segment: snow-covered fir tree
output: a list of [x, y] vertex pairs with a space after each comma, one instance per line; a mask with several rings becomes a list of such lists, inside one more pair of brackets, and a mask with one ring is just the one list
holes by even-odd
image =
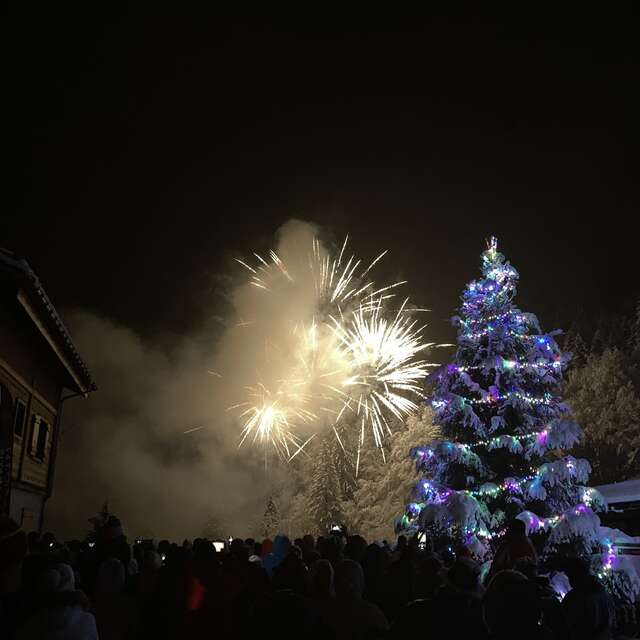
[[311, 481], [307, 493], [307, 507], [315, 528], [315, 533], [323, 534], [328, 532], [331, 525], [344, 523], [343, 501], [338, 470], [336, 464], [335, 438], [332, 434], [324, 437], [314, 451]]
[[490, 559], [511, 518], [521, 519], [544, 561], [559, 552], [593, 557], [599, 574], [621, 598], [629, 598], [638, 592], [638, 576], [617, 569], [622, 563], [610, 541], [602, 539], [599, 517], [595, 513], [604, 503], [598, 493], [586, 486], [591, 468], [588, 461], [565, 454], [583, 434], [558, 393], [568, 358], [560, 351], [552, 333], [543, 332], [535, 315], [521, 311], [513, 302], [519, 275], [499, 251], [494, 237], [481, 258], [482, 278], [469, 283], [463, 292], [460, 313], [453, 320], [458, 329], [456, 359], [434, 374], [434, 393], [430, 400], [444, 439], [413, 449], [412, 454], [423, 477], [415, 486], [414, 501], [408, 505], [401, 526], [466, 545], [479, 558]]
[[574, 367], [584, 362], [589, 354], [589, 348], [583, 336], [580, 328], [577, 323], [574, 323], [565, 336], [563, 343], [565, 351], [571, 354], [572, 364]]
[[278, 510], [272, 496], [269, 496], [267, 500], [262, 522], [261, 532], [264, 538], [271, 538], [279, 533], [280, 519]]
[[638, 476], [640, 472], [640, 459], [638, 455], [640, 444], [640, 401], [629, 375], [627, 357], [617, 348], [607, 349], [601, 354], [594, 353], [588, 356], [583, 366], [570, 371], [565, 391], [570, 400], [573, 414], [583, 428], [585, 436], [576, 449], [583, 455], [588, 456], [593, 469], [591, 479], [594, 484], [604, 484]]
[[383, 463], [381, 451], [371, 443], [362, 451], [355, 491], [351, 500], [346, 502], [344, 508], [350, 532], [362, 534], [367, 540], [391, 540], [394, 536], [394, 522], [398, 515], [398, 506], [406, 502], [416, 481], [415, 466], [406, 453], [413, 447], [429, 442], [437, 437], [438, 431], [432, 424], [433, 413], [429, 407], [423, 407], [418, 414], [408, 417], [404, 423], [394, 423], [392, 435], [385, 441], [386, 459]]
[[203, 528], [202, 535], [205, 538], [209, 540], [223, 540], [227, 534], [221, 520], [218, 515], [212, 514], [208, 519]]

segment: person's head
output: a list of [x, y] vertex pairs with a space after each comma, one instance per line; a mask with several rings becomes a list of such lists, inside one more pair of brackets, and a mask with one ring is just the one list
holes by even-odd
[[407, 539], [405, 535], [399, 535], [397, 539], [397, 543], [396, 548], [397, 550], [401, 550], [405, 548], [407, 545]]
[[521, 520], [516, 518], [511, 521], [508, 526], [507, 530], [506, 535], [511, 538], [516, 537], [526, 537], [526, 527], [525, 523]]
[[284, 535], [276, 535], [273, 544], [273, 553], [277, 558], [281, 558], [285, 557], [289, 549], [291, 543], [288, 537]]
[[345, 548], [345, 557], [360, 562], [362, 559], [366, 550], [367, 546], [366, 542], [362, 536], [354, 535], [348, 538]]
[[160, 568], [162, 564], [162, 559], [160, 554], [156, 552], [153, 548], [147, 548], [144, 552], [143, 565], [145, 571], [154, 571]]
[[302, 538], [298, 537], [294, 539], [294, 543], [293, 544], [301, 549], [302, 549], [303, 545], [303, 541]]
[[28, 551], [27, 537], [16, 522], [7, 516], [0, 516], [0, 593], [4, 590], [11, 591], [19, 587], [21, 566], [22, 562]]
[[171, 543], [167, 540], [162, 540], [158, 543], [157, 547], [157, 550], [159, 554], [164, 555], [168, 555], [170, 551], [171, 547]]
[[539, 626], [542, 614], [536, 586], [518, 571], [506, 570], [497, 573], [491, 581], [483, 598], [483, 618], [489, 633], [498, 638], [512, 638], [535, 631]]
[[338, 562], [335, 568], [334, 584], [337, 597], [341, 599], [361, 599], [364, 591], [364, 574], [360, 564], [352, 560], [346, 559]]
[[575, 588], [588, 581], [590, 574], [590, 569], [589, 564], [586, 560], [576, 557], [574, 558], [567, 558], [563, 564], [564, 573], [565, 572], [572, 588]]
[[249, 555], [249, 551], [242, 539], [238, 538], [232, 540], [229, 549], [231, 555], [241, 561], [246, 561]]
[[448, 585], [460, 592], [470, 595], [477, 595], [480, 582], [480, 566], [474, 560], [464, 557], [462, 558], [457, 558], [448, 570], [446, 574], [446, 580]]
[[125, 570], [121, 561], [115, 558], [109, 558], [102, 562], [99, 568], [96, 585], [96, 592], [100, 594], [112, 594], [119, 593], [124, 589], [125, 583]]
[[330, 599], [334, 594], [334, 571], [329, 561], [323, 559], [319, 559], [313, 564], [310, 571], [310, 579], [312, 596], [317, 599]]
[[303, 542], [302, 546], [305, 551], [309, 551], [313, 549], [315, 545], [314, 538], [311, 534], [305, 534], [302, 540]]
[[290, 546], [288, 551], [288, 555], [292, 555], [299, 559], [302, 559], [302, 551], [301, 547], [295, 544]]
[[300, 558], [295, 554], [289, 554], [284, 559], [274, 570], [273, 575], [273, 585], [275, 590], [290, 590], [300, 595], [304, 595], [306, 590], [306, 569], [304, 564]]
[[273, 547], [273, 543], [271, 539], [270, 538], [266, 538], [262, 541], [261, 546], [261, 556], [264, 557], [272, 553]]
[[44, 594], [57, 593], [71, 591], [75, 591], [75, 576], [73, 570], [69, 565], [53, 562], [49, 562], [40, 566], [41, 571], [36, 574], [34, 586], [37, 593]]

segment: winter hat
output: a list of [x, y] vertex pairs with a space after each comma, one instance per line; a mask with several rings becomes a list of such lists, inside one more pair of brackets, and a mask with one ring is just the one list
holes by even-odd
[[447, 581], [454, 587], [462, 591], [468, 592], [472, 592], [476, 590], [479, 584], [480, 566], [470, 558], [462, 557], [456, 560], [447, 573]]
[[40, 576], [37, 582], [37, 590], [43, 593], [54, 593], [70, 591], [75, 591], [75, 576], [73, 570], [69, 565], [60, 563], [43, 572]]

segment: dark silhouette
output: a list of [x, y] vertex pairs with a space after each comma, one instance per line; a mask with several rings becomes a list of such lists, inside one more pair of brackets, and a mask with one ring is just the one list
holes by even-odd
[[[538, 565], [521, 525], [513, 523], [499, 548], [486, 589], [480, 581], [481, 567], [462, 547], [453, 547], [442, 554], [421, 550], [415, 538], [400, 537], [393, 550], [388, 544], [368, 543], [359, 535], [332, 534], [315, 540], [311, 535], [296, 539], [294, 544], [283, 534], [257, 544], [254, 539], [234, 539], [219, 549], [203, 537], [179, 542], [142, 540], [130, 547], [119, 520], [112, 515], [99, 526], [88, 542], [61, 543], [51, 534], [26, 536], [12, 519], [0, 518], [0, 625], [2, 640], [29, 638], [100, 638], [104, 640], [166, 640], [215, 637], [321, 640], [423, 637], [429, 639], [501, 640], [510, 639], [603, 640], [614, 637], [615, 617], [611, 600], [584, 560], [562, 560], [557, 567], [567, 572], [572, 588], [561, 603], [547, 576], [538, 575]], [[633, 620], [626, 616], [624, 631], [634, 633]], [[496, 570], [503, 563], [514, 568]]]
[[562, 607], [568, 623], [572, 639], [589, 640], [605, 640], [611, 637], [612, 624], [613, 620], [612, 611], [612, 604], [608, 595], [601, 583], [594, 576], [590, 575], [588, 563], [582, 559], [576, 558], [567, 561], [564, 568], [572, 588], [563, 600]]
[[505, 570], [513, 569], [517, 561], [522, 558], [529, 558], [537, 562], [537, 555], [534, 548], [526, 534], [526, 526], [521, 520], [515, 519], [510, 522], [503, 541], [496, 552], [493, 559], [487, 580], [488, 582], [499, 572]]

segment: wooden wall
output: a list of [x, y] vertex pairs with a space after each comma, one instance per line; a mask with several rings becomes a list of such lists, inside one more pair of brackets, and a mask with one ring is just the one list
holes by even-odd
[[[7, 386], [14, 400], [19, 399], [26, 405], [27, 411], [22, 437], [14, 435], [14, 445], [12, 463], [12, 480], [25, 483], [36, 489], [44, 492], [46, 488], [55, 422], [55, 412], [50, 404], [35, 390], [29, 385], [5, 362], [0, 359], [0, 381]], [[48, 423], [49, 427], [45, 449], [44, 459], [40, 460], [30, 453], [30, 446], [32, 434], [32, 419], [34, 415], [42, 417]]]

